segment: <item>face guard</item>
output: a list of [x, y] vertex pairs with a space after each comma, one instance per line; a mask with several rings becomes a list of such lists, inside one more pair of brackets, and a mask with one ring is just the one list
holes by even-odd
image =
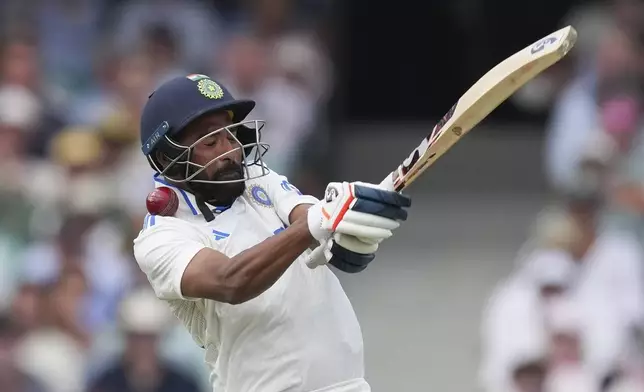
[[[163, 140], [157, 143], [157, 150], [170, 162], [162, 166], [154, 153], [147, 155], [147, 159], [153, 168], [162, 176], [174, 183], [195, 183], [222, 184], [243, 182], [265, 176], [270, 172], [264, 163], [262, 157], [267, 152], [269, 145], [260, 141], [261, 131], [265, 125], [265, 121], [257, 120], [248, 120], [229, 125], [209, 133], [203, 136], [189, 146], [181, 145], [166, 134], [162, 136]], [[209, 161], [204, 166], [191, 161], [193, 149], [206, 139], [220, 132], [226, 132], [231, 141], [233, 148]], [[200, 174], [217, 161], [241, 150], [243, 173], [243, 178], [227, 180], [212, 180], [204, 179]], [[258, 166], [261, 170], [255, 171], [248, 170], [253, 166]]]

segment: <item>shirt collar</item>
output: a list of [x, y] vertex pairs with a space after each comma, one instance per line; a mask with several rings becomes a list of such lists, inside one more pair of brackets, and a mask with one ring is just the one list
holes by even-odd
[[[195, 196], [191, 193], [186, 191], [167, 181], [157, 173], [154, 176], [155, 188], [164, 187], [168, 187], [174, 190], [179, 195], [179, 210], [195, 216], [202, 215], [202, 214], [198, 207]], [[230, 206], [213, 206], [207, 203], [206, 206], [211, 209], [212, 212], [216, 214], [224, 212], [230, 208]]]

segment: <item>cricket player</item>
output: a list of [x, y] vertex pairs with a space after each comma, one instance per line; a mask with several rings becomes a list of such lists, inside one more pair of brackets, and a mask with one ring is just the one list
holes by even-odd
[[179, 206], [173, 216], [147, 216], [142, 230], [134, 242], [135, 257], [159, 298], [167, 302], [198, 344], [205, 349], [205, 361], [210, 370], [213, 389], [217, 392], [247, 392], [312, 391], [363, 392], [371, 390], [364, 378], [363, 341], [356, 315], [338, 280], [328, 267], [328, 263], [346, 272], [360, 272], [372, 261], [381, 241], [389, 237], [406, 217], [411, 201], [407, 196], [383, 190], [372, 184], [337, 182], [327, 185], [324, 201], [301, 194], [286, 178], [270, 170], [261, 160], [267, 148], [260, 140], [261, 121], [244, 121], [255, 105], [251, 100], [235, 100], [225, 87], [205, 75], [190, 75], [169, 80], [151, 94], [141, 115], [141, 148], [154, 170], [156, 186], [171, 187], [179, 198]]

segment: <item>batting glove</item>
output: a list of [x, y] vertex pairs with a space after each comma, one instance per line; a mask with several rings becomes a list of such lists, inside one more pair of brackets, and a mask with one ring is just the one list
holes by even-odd
[[411, 199], [407, 196], [391, 191], [384, 190], [373, 184], [359, 182], [351, 183], [330, 183], [327, 187], [324, 199], [309, 209], [308, 215], [309, 231], [322, 244], [312, 252], [307, 263], [311, 268], [329, 263], [346, 272], [358, 272], [374, 259], [379, 243], [392, 235], [392, 231], [399, 227], [400, 222], [407, 219], [407, 213], [405, 209], [411, 205]]

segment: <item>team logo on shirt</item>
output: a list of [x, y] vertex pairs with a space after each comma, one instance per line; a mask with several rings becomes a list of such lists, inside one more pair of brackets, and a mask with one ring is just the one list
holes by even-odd
[[212, 233], [214, 236], [216, 241], [219, 241], [227, 238], [231, 235], [228, 233], [227, 233], [212, 229]]
[[252, 185], [250, 188], [250, 193], [251, 199], [261, 206], [270, 207], [272, 206], [272, 202], [269, 197], [267, 193], [261, 186], [257, 185]]

